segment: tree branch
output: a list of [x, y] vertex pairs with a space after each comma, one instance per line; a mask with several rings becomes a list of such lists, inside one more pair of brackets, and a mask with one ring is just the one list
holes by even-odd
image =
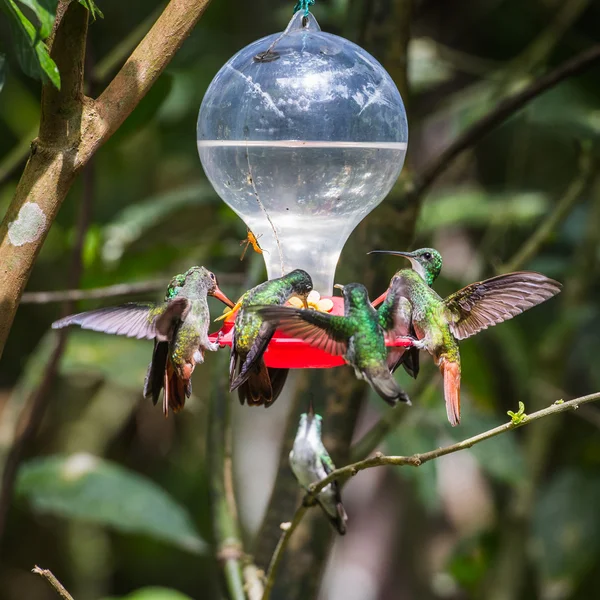
[[39, 575], [48, 581], [48, 582], [61, 597], [65, 600], [74, 600], [73, 598], [60, 582], [53, 574], [50, 570], [42, 569], [36, 565], [31, 572]]
[[276, 578], [278, 565], [293, 533], [301, 522], [307, 511], [308, 506], [314, 502], [314, 497], [325, 487], [333, 481], [339, 479], [345, 480], [363, 470], [384, 465], [407, 466], [418, 467], [432, 460], [469, 448], [479, 443], [551, 415], [574, 410], [587, 403], [600, 399], [600, 392], [567, 401], [558, 400], [551, 406], [528, 415], [523, 415], [519, 418], [514, 418], [509, 422], [460, 442], [421, 454], [415, 454], [411, 456], [388, 456], [378, 453], [374, 456], [332, 471], [328, 476], [317, 483], [310, 486], [310, 490], [304, 498], [303, 502], [297, 510], [292, 521], [283, 528], [283, 532], [272, 558], [269, 567], [263, 600], [267, 600]]
[[42, 114], [39, 138], [33, 142], [31, 154], [9, 208], [0, 227], [0, 283], [0, 358], [4, 348], [20, 299], [38, 253], [75, 177], [103, 143], [107, 141], [129, 115], [148, 91], [178, 50], [206, 9], [211, 0], [171, 0], [160, 17], [97, 101], [83, 97], [83, 69], [88, 15], [87, 11], [78, 1], [60, 0], [51, 43], [51, 55], [61, 71], [62, 86], [60, 91], [44, 85], [42, 96]]
[[600, 61], [600, 45], [596, 45], [573, 58], [536, 80], [520, 91], [502, 100], [496, 107], [473, 124], [432, 161], [414, 181], [408, 185], [405, 197], [406, 204], [418, 203], [421, 198], [433, 183], [452, 163], [462, 152], [476, 144], [495, 128], [501, 124], [538, 96], [570, 77], [580, 74]]

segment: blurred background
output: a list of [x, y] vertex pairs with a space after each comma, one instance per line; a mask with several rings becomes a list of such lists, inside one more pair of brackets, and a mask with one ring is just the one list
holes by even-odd
[[[291, 519], [300, 498], [286, 463], [298, 419], [311, 398], [324, 418], [325, 441], [339, 467], [377, 448], [392, 455], [424, 452], [504, 423], [522, 400], [527, 412], [600, 389], [598, 346], [600, 339], [600, 146], [600, 67], [566, 81], [539, 97], [459, 157], [419, 202], [407, 203], [405, 191], [414, 176], [475, 120], [546, 71], [600, 41], [600, 3], [592, 0], [416, 0], [318, 0], [312, 10], [323, 29], [358, 42], [384, 64], [401, 89], [409, 115], [409, 153], [401, 179], [391, 195], [353, 233], [340, 260], [337, 281], [365, 281], [373, 298], [384, 290], [400, 259], [364, 256], [372, 248], [406, 249], [429, 245], [441, 250], [445, 267], [435, 289], [443, 296], [475, 280], [513, 269], [536, 269], [566, 284], [560, 297], [463, 343], [463, 423], [453, 430], [446, 423], [439, 374], [426, 357], [417, 383], [398, 373], [414, 404], [392, 412], [344, 367], [321, 373], [294, 372], [278, 402], [270, 410], [244, 408], [223, 392], [226, 356], [210, 355], [194, 377], [194, 394], [181, 414], [164, 419], [161, 410], [142, 398], [142, 384], [152, 344], [75, 330], [60, 338], [48, 326], [63, 314], [124, 301], [113, 297], [72, 303], [30, 293], [106, 286], [118, 283], [140, 284], [127, 299], [160, 299], [171, 276], [199, 263], [215, 271], [225, 292], [233, 299], [266, 277], [261, 257], [251, 251], [239, 261], [246, 227], [216, 196], [200, 168], [195, 138], [196, 114], [207, 86], [222, 64], [242, 46], [285, 27], [293, 9], [291, 0], [214, 0], [192, 35], [147, 96], [76, 181], [39, 256], [0, 364], [0, 473], [15, 467], [13, 444], [35, 405], [11, 498], [0, 497], [0, 599], [43, 600], [55, 597], [53, 590], [29, 571], [36, 564], [52, 570], [76, 599], [180, 600], [224, 598], [220, 571], [211, 546], [209, 398], [231, 403], [235, 485], [245, 549], [264, 570], [279, 534], [278, 524]], [[385, 467], [362, 472], [344, 488], [349, 534], [337, 540], [317, 509], [293, 536], [273, 597], [332, 600], [525, 599], [555, 600], [596, 598], [600, 581], [600, 407], [592, 405], [548, 419], [416, 469]], [[20, 69], [6, 18], [0, 15], [0, 81], [0, 213], [8, 207], [38, 127], [40, 86]], [[164, 2], [136, 0], [120, 3], [99, 0], [104, 17], [90, 25], [86, 76], [89, 95], [100, 92], [159, 14]], [[214, 317], [223, 306], [210, 300]]]

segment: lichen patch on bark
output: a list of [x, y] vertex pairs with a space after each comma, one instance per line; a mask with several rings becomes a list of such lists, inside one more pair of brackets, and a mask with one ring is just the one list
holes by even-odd
[[45, 214], [38, 204], [31, 202], [27, 202], [20, 209], [17, 219], [8, 224], [8, 237], [12, 245], [19, 246], [34, 242], [43, 235], [47, 219]]

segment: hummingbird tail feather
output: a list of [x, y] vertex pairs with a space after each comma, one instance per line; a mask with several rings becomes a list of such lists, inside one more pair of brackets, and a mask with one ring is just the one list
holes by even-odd
[[257, 406], [264, 405], [268, 408], [274, 401], [271, 381], [268, 370], [262, 358], [259, 363], [247, 374], [244, 381], [237, 387], [238, 391], [238, 396], [242, 405], [245, 401], [249, 406]]
[[442, 358], [439, 365], [444, 379], [444, 393], [448, 420], [453, 427], [459, 425], [460, 421], [460, 389], [461, 371], [459, 362], [449, 361], [448, 359]]
[[272, 390], [272, 400], [270, 404], [265, 404], [265, 408], [276, 401], [279, 396], [286, 382], [289, 371], [289, 369], [268, 368], [268, 372], [270, 379]]
[[347, 514], [342, 503], [338, 502], [336, 506], [337, 514], [338, 515], [334, 522], [337, 530], [340, 535], [345, 535], [347, 530], [346, 525], [348, 518]]
[[191, 381], [188, 379], [184, 379], [178, 376], [170, 361], [168, 361], [165, 373], [165, 392], [163, 402], [163, 411], [166, 417], [170, 408], [175, 413], [181, 411], [185, 404], [185, 399], [191, 395]]
[[381, 366], [364, 372], [364, 376], [379, 396], [385, 400], [389, 405], [394, 406], [400, 401], [411, 404], [410, 400], [407, 394], [401, 389], [396, 381], [391, 374], [386, 365]]
[[161, 342], [155, 341], [152, 358], [148, 368], [144, 384], [143, 394], [145, 398], [151, 398], [154, 405], [157, 404], [162, 388], [163, 390], [168, 354], [168, 342]]

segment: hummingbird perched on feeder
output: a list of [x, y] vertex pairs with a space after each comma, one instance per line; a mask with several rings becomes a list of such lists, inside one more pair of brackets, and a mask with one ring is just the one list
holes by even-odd
[[[335, 466], [326, 449], [321, 439], [322, 417], [314, 412], [311, 405], [308, 413], [303, 413], [300, 417], [300, 422], [292, 449], [289, 455], [290, 466], [300, 485], [307, 490], [311, 484], [318, 482], [335, 470]], [[343, 506], [338, 481], [336, 480], [323, 488], [318, 494], [316, 499], [333, 526], [340, 535], [344, 535], [346, 531], [347, 514]]]
[[386, 364], [387, 356], [383, 329], [378, 313], [371, 305], [366, 288], [361, 283], [352, 283], [344, 286], [339, 285], [333, 286], [342, 290], [344, 301], [344, 316], [338, 316], [311, 310], [305, 310], [279, 306], [258, 308], [258, 314], [267, 321], [289, 335], [300, 338], [334, 356], [343, 356], [347, 364], [353, 367], [357, 378], [366, 380], [379, 395], [389, 404], [394, 406], [399, 400], [410, 404], [409, 396], [399, 387]]
[[213, 296], [232, 308], [233, 304], [219, 288], [215, 274], [204, 267], [194, 266], [185, 273], [172, 277], [163, 303], [131, 303], [89, 311], [68, 316], [53, 323], [51, 328], [58, 329], [71, 325], [78, 325], [84, 329], [142, 339], [154, 339], [154, 350], [144, 384], [144, 397], [149, 398], [156, 404], [164, 386], [163, 413], [168, 416], [169, 407], [176, 413], [183, 408], [186, 397], [190, 397], [192, 389], [191, 378], [195, 365], [203, 363], [205, 350], [217, 351], [220, 343], [210, 341], [208, 337], [210, 318], [207, 296]]
[[381, 318], [387, 328], [403, 331], [412, 326], [416, 334], [415, 347], [426, 350], [432, 355], [444, 378], [444, 393], [448, 419], [453, 427], [460, 423], [460, 390], [461, 368], [458, 341], [472, 336], [482, 330], [507, 320], [551, 298], [561, 291], [562, 284], [539, 273], [525, 271], [509, 273], [471, 284], [443, 299], [431, 287], [442, 268], [442, 256], [433, 248], [423, 248], [412, 252], [378, 251], [373, 252], [406, 257], [411, 263], [412, 268], [399, 270], [393, 277], [384, 302], [380, 308]]
[[263, 355], [276, 329], [273, 324], [265, 320], [251, 308], [257, 305], [281, 305], [294, 296], [298, 296], [306, 307], [308, 294], [312, 291], [312, 279], [306, 271], [297, 269], [284, 276], [264, 282], [246, 292], [231, 311], [232, 312], [239, 308], [232, 333], [232, 345], [230, 367], [230, 392], [238, 388], [238, 396], [241, 403], [247, 402], [250, 406], [264, 405], [270, 407], [280, 394], [288, 374], [288, 369], [267, 368], [263, 359]]

